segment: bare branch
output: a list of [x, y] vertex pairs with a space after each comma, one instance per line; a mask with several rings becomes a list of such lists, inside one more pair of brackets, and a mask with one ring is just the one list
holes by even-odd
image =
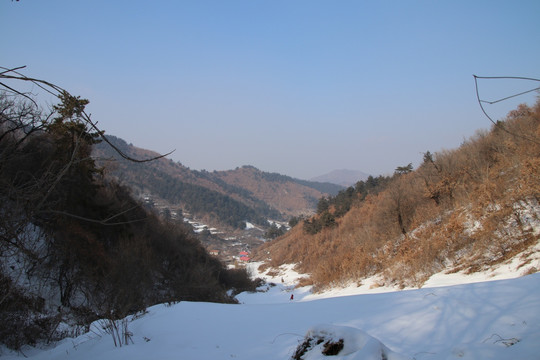
[[[30, 82], [47, 92], [59, 98], [61, 94], [73, 97], [68, 91], [50, 82], [35, 78], [28, 77], [18, 72], [18, 70], [25, 68], [25, 66], [16, 67], [11, 69], [0, 66], [4, 71], [0, 72], [0, 79], [5, 79]], [[148, 162], [162, 158], [172, 154], [175, 150], [170, 151], [166, 154], [147, 159], [138, 159], [131, 157], [122, 151], [117, 147], [104, 135], [104, 131], [98, 128], [97, 123], [93, 122], [88, 114], [83, 109], [80, 115], [84, 122], [99, 134], [100, 138], [110, 146], [123, 158], [130, 161], [139, 163]], [[27, 95], [9, 86], [2, 82], [0, 82], [0, 86], [26, 98], [30, 100], [37, 105], [36, 102]]]
[[95, 223], [106, 226], [115, 226], [129, 224], [137, 222], [146, 221], [148, 218], [143, 218], [119, 222], [112, 223], [108, 222], [113, 218], [118, 216], [127, 211], [125, 211], [119, 214], [114, 215], [113, 217], [102, 220], [98, 220], [85, 217], [77, 215], [63, 211], [55, 210], [47, 210], [47, 212], [66, 216], [80, 220], [88, 222]]
[[478, 103], [482, 111], [487, 118], [497, 127], [509, 134], [537, 144], [540, 144], [537, 140], [528, 136], [521, 134], [519, 134], [509, 131], [503, 123], [499, 121], [494, 121], [488, 114], [483, 105], [483, 103], [494, 104], [506, 100], [540, 89], [540, 87], [517, 94], [512, 95], [492, 102], [481, 99], [479, 91], [478, 80], [481, 79], [505, 79], [524, 80], [535, 81], [540, 82], [540, 79], [531, 78], [523, 77], [511, 77], [503, 76], [493, 77], [489, 77], [473, 75], [475, 82], [475, 86], [477, 98]]
[[0, 68], [2, 68], [6, 70], [2, 72], [0, 72], [0, 75], [2, 75], [9, 72], [16, 72], [16, 71], [27, 67], [24, 65], [22, 66], [21, 66], [14, 68], [8, 69], [1, 67]]
[[81, 114], [86, 123], [90, 125], [94, 130], [100, 134], [100, 138], [104, 141], [110, 146], [123, 158], [130, 161], [140, 163], [148, 162], [156, 160], [167, 156], [173, 153], [176, 150], [173, 150], [165, 154], [157, 156], [152, 158], [146, 159], [137, 159], [133, 158], [126, 154], [112, 143], [97, 126], [90, 118], [90, 116], [83, 111]]

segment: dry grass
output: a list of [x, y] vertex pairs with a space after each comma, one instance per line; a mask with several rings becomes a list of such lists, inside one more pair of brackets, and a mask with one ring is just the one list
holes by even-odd
[[540, 177], [540, 101], [532, 108], [520, 107], [509, 115], [503, 125], [477, 134], [458, 149], [435, 154], [432, 161], [425, 161], [416, 171], [395, 177], [385, 190], [358, 203], [340, 219], [336, 227], [326, 228], [314, 235], [305, 234], [300, 223], [285, 236], [265, 244], [260, 250], [260, 254], [270, 252], [272, 267], [286, 263], [297, 263], [300, 271], [311, 274], [312, 281], [320, 288], [332, 284], [341, 284], [383, 273], [385, 282], [405, 286], [419, 286], [432, 274], [446, 269], [450, 271], [466, 270], [472, 272], [491, 267], [507, 260], [538, 242], [540, 237], [531, 231], [530, 221], [539, 221]]

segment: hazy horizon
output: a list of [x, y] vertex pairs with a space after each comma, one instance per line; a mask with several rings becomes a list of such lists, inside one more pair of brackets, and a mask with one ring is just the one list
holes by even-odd
[[[478, 106], [473, 75], [539, 77], [540, 2], [533, 0], [515, 2], [499, 1], [410, 2], [304, 1], [164, 1], [153, 3], [139, 1], [83, 2], [64, 0], [36, 1], [0, 2], [0, 19], [6, 38], [0, 65], [9, 68], [27, 65], [23, 74], [47, 80], [91, 101], [87, 109], [102, 129], [140, 147], [163, 153], [176, 149], [170, 158], [193, 169], [226, 170], [245, 165], [306, 180], [339, 169], [352, 169], [375, 175], [392, 173], [397, 166], [420, 163], [424, 152], [455, 148], [480, 129], [488, 129], [491, 124]], [[539, 86], [537, 82], [484, 80], [479, 84], [482, 97], [494, 100]], [[537, 94], [532, 93], [486, 108], [494, 119], [499, 119], [521, 102], [533, 103]]]

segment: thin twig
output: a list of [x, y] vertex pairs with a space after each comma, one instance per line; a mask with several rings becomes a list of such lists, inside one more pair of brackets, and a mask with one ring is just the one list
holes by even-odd
[[[73, 97], [70, 93], [64, 89], [54, 84], [47, 81], [35, 78], [31, 78], [24, 75], [17, 71], [26, 67], [24, 66], [10, 69], [0, 66], [0, 69], [5, 70], [0, 73], [0, 78], [12, 80], [27, 81], [32, 83], [54, 96], [60, 98], [61, 93]], [[110, 146], [123, 158], [132, 162], [141, 163], [153, 161], [167, 156], [173, 153], [175, 149], [163, 155], [161, 155], [147, 159], [136, 159], [126, 154], [117, 147], [104, 135], [104, 131], [98, 128], [97, 123], [94, 123], [86, 112], [83, 109], [80, 115], [84, 121], [88, 125], [99, 134], [100, 138]], [[35, 101], [27, 95], [1, 82], [0, 85], [30, 100], [37, 105]], [[11, 73], [16, 75], [7, 75]]]
[[64, 211], [52, 210], [47, 210], [47, 212], [66, 216], [81, 220], [88, 222], [100, 224], [106, 226], [115, 226], [129, 224], [137, 222], [146, 221], [147, 219], [148, 218], [143, 218], [125, 221], [121, 222], [112, 223], [106, 222], [110, 219], [100, 220], [98, 220], [85, 217], [69, 213]]
[[473, 75], [475, 81], [475, 85], [477, 100], [480, 107], [485, 116], [497, 127], [501, 129], [507, 133], [513, 136], [518, 137], [536, 144], [540, 144], [540, 142], [533, 138], [520, 134], [512, 132], [506, 128], [502, 122], [497, 122], [492, 119], [488, 114], [483, 105], [483, 103], [487, 103], [491, 104], [506, 100], [532, 91], [540, 89], [540, 87], [523, 93], [517, 94], [512, 95], [502, 99], [497, 100], [493, 102], [485, 101], [480, 98], [478, 82], [479, 79], [508, 79], [527, 80], [536, 81], [540, 82], [540, 79], [531, 78], [523, 77], [511, 77], [503, 76], [493, 77], [489, 77]]

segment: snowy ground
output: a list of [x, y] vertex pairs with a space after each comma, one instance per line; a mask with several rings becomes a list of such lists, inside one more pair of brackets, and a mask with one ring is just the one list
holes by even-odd
[[[316, 340], [321, 339], [320, 345], [315, 341], [306, 350], [303, 359], [395, 359], [540, 359], [540, 274], [536, 274], [504, 280], [484, 281], [521, 275], [503, 268], [496, 274], [486, 273], [482, 276], [468, 277], [462, 274], [434, 276], [423, 289], [399, 291], [374, 286], [375, 282], [366, 282], [359, 288], [349, 288], [316, 295], [310, 293], [309, 288], [295, 289], [293, 285], [298, 276], [290, 266], [285, 266], [277, 277], [267, 279], [276, 284], [263, 287], [264, 292], [238, 295], [240, 305], [183, 302], [170, 306], [160, 305], [149, 308], [147, 314], [129, 323], [132, 344], [115, 348], [112, 338], [96, 326], [92, 332], [73, 339], [67, 339], [47, 350], [28, 348], [22, 350], [29, 359], [72, 359], [76, 360], [97, 359], [181, 359], [185, 360], [252, 359], [264, 360], [290, 359], [307, 334]], [[343, 349], [335, 356], [329, 357], [321, 355], [326, 343], [336, 343], [343, 338]], [[22, 355], [16, 355], [3, 349], [2, 359], [22, 359]], [[468, 283], [463, 285], [441, 286], [457, 282]]]

